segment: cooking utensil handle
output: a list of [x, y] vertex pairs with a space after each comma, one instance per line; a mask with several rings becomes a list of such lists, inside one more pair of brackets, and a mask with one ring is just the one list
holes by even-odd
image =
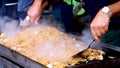
[[87, 45], [89, 49], [90, 47], [90, 46], [95, 40], [96, 39], [92, 39], [88, 44], [89, 45]]

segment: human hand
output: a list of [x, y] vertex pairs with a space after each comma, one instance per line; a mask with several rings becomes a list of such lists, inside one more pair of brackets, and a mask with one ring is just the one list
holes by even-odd
[[107, 32], [110, 18], [109, 15], [108, 15], [104, 13], [100, 10], [95, 17], [92, 22], [90, 26], [91, 27], [91, 31], [94, 39], [98, 42], [100, 41], [99, 38], [104, 34]]
[[20, 21], [20, 26], [29, 26], [30, 24], [30, 17], [28, 16], [26, 16], [25, 19]]
[[28, 9], [27, 13], [30, 18], [30, 22], [33, 23], [37, 24], [41, 16], [42, 8], [42, 7], [41, 3], [36, 2], [38, 3], [34, 2], [30, 8]]

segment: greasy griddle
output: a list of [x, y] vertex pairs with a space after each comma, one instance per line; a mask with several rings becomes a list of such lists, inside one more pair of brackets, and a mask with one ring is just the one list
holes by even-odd
[[[105, 51], [106, 53], [105, 57], [104, 55], [104, 60], [100, 61], [90, 61], [86, 63], [87, 62], [82, 63], [78, 63], [77, 65], [65, 67], [68, 68], [119, 68], [120, 66], [120, 51], [115, 50], [113, 50], [109, 48], [105, 47], [107, 46], [111, 46], [109, 45], [104, 43], [100, 43], [94, 42], [91, 46], [90, 48], [93, 48]], [[10, 49], [2, 45], [0, 45], [0, 55], [1, 53], [0, 57], [6, 58], [7, 59], [13, 63], [17, 64], [20, 68], [48, 68], [43, 65], [30, 59], [29, 57], [26, 57], [22, 55], [17, 52]], [[114, 56], [118, 58], [115, 59], [109, 59], [108, 56]], [[119, 50], [120, 47], [117, 47], [118, 49]], [[117, 46], [112, 46], [115, 47]]]
[[5, 46], [0, 44], [0, 57], [9, 61], [10, 62], [14, 64], [20, 68], [47, 68], [47, 67], [39, 63], [34, 61], [28, 57], [25, 56], [9, 48]]
[[[110, 45], [103, 43], [99, 42], [101, 43], [94, 42], [91, 46], [90, 48], [92, 48], [102, 50], [106, 52], [106, 55], [104, 55], [104, 60], [100, 61], [89, 61], [85, 63], [86, 62], [82, 63], [78, 63], [78, 64], [74, 66], [69, 66], [65, 68], [120, 68], [120, 47], [115, 46], [111, 45]], [[109, 58], [109, 56], [115, 57], [117, 57], [113, 59]], [[114, 49], [115, 48], [117, 49]]]

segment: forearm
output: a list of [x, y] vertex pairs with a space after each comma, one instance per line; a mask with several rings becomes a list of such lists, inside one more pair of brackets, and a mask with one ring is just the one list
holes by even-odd
[[[117, 2], [113, 4], [109, 5], [108, 6], [101, 9], [100, 10], [96, 15], [94, 19], [92, 21], [91, 26], [90, 24], [92, 34], [95, 40], [98, 41], [99, 41], [99, 38], [103, 36], [102, 35], [106, 33], [108, 31], [109, 21], [110, 23], [110, 18], [119, 14], [120, 14], [120, 8], [119, 4], [120, 6], [120, 1]], [[109, 8], [108, 9], [108, 7], [109, 7]], [[109, 11], [109, 9], [110, 9], [110, 10]], [[111, 13], [112, 13], [112, 14], [111, 15]]]
[[42, 4], [42, 0], [34, 0], [34, 3], [33, 4], [41, 5]]
[[34, 0], [33, 4], [31, 5], [27, 12], [27, 13], [30, 18], [30, 22], [35, 23], [37, 23], [40, 17], [41, 17], [42, 9], [42, 0]]
[[120, 15], [120, 1], [117, 2], [113, 4], [108, 6], [109, 7], [111, 11], [113, 16], [117, 16]]
[[42, 6], [42, 0], [34, 0], [33, 4], [32, 5], [32, 6], [36, 7], [32, 10], [37, 9], [41, 10]]

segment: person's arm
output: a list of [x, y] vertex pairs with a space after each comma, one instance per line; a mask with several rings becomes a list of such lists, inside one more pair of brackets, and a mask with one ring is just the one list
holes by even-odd
[[113, 15], [114, 16], [120, 16], [120, 7], [119, 7], [120, 5], [120, 1], [119, 1], [114, 4], [107, 6], [110, 8]]
[[[91, 27], [91, 31], [93, 36], [96, 41], [99, 41], [99, 37], [100, 37], [108, 31], [108, 27], [110, 20], [111, 16], [110, 16], [107, 14], [103, 12], [102, 12], [101, 8], [98, 13], [97, 13], [95, 17], [92, 21], [90, 27]], [[120, 14], [120, 8], [119, 4], [120, 6], [120, 1], [117, 2], [113, 4], [108, 6], [110, 9], [113, 17], [114, 16]]]
[[30, 22], [33, 23], [37, 23], [41, 15], [42, 9], [42, 0], [34, 0], [33, 4], [31, 6], [28, 10], [27, 13], [30, 18]]

